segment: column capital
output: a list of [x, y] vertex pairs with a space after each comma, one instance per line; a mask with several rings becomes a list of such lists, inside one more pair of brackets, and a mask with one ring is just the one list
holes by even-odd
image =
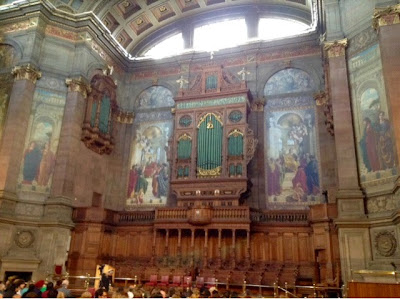
[[42, 74], [42, 73], [33, 66], [29, 64], [25, 65], [17, 66], [15, 66], [11, 72], [15, 79], [16, 80], [27, 80], [31, 81], [35, 84], [37, 80], [41, 78]]
[[379, 30], [380, 27], [385, 26], [396, 24], [400, 24], [400, 3], [395, 5], [383, 8], [376, 8], [374, 11], [373, 17], [373, 21], [372, 25], [375, 30]]
[[264, 98], [257, 98], [253, 100], [251, 104], [251, 110], [257, 112], [262, 112], [264, 111], [264, 107], [266, 103], [266, 99]]
[[86, 80], [81, 77], [77, 78], [67, 78], [65, 82], [68, 87], [68, 91], [71, 92], [78, 92], [85, 98], [86, 98], [88, 93], [90, 93], [91, 89], [90, 85], [86, 82]]
[[329, 100], [329, 98], [326, 92], [324, 91], [320, 91], [317, 93], [313, 95], [315, 96], [313, 96], [317, 106], [323, 106], [328, 104]]
[[324, 51], [326, 51], [329, 59], [330, 58], [331, 58], [343, 56], [345, 55], [345, 50], [347, 46], [348, 42], [347, 38], [339, 40], [337, 40], [330, 42], [325, 42], [324, 45]]
[[125, 124], [132, 124], [135, 118], [135, 116], [134, 112], [119, 110], [114, 114], [114, 116], [115, 120], [120, 123]]

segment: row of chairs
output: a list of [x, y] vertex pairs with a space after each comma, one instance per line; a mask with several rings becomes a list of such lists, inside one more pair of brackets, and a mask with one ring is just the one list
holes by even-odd
[[198, 288], [205, 286], [208, 288], [216, 286], [216, 279], [212, 277], [206, 278], [201, 276], [197, 276], [194, 285], [192, 280], [192, 276], [174, 276], [170, 282], [169, 275], [161, 275], [161, 279], [158, 281], [158, 275], [154, 274], [155, 275], [150, 275], [149, 281], [144, 285], [156, 287], [154, 286], [175, 287], [190, 287], [194, 286]]

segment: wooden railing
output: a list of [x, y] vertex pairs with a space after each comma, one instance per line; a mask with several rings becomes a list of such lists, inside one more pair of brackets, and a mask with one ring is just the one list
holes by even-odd
[[153, 211], [134, 211], [132, 212], [122, 212], [114, 215], [115, 217], [115, 222], [120, 224], [139, 223], [147, 222], [151, 223], [154, 221], [155, 217], [155, 212]]
[[267, 222], [288, 223], [305, 223], [309, 221], [308, 216], [309, 212], [306, 210], [293, 211], [275, 210], [264, 211], [256, 210], [252, 210], [251, 213], [251, 221], [263, 223]]

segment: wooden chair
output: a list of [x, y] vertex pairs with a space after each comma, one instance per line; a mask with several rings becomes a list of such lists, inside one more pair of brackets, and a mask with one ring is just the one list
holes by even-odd
[[155, 274], [151, 275], [150, 276], [149, 282], [148, 282], [144, 285], [149, 286], [153, 286], [153, 287], [157, 285], [157, 275], [153, 275]]

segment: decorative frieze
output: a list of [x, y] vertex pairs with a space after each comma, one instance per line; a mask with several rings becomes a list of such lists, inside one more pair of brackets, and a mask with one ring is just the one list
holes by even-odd
[[133, 112], [119, 110], [115, 113], [114, 118], [117, 122], [124, 124], [132, 124], [135, 116]]
[[41, 78], [42, 74], [41, 72], [31, 65], [29, 63], [28, 65], [22, 66], [17, 66], [12, 70], [12, 74], [13, 74], [16, 81], [19, 80], [29, 80], [33, 82], [35, 84], [37, 80]]
[[332, 42], [325, 42], [324, 47], [324, 51], [326, 51], [329, 58], [331, 58], [343, 56], [345, 55], [345, 50], [348, 44], [348, 42], [346, 38], [341, 40], [336, 40]]
[[263, 112], [266, 101], [264, 98], [256, 98], [251, 104], [251, 110], [255, 112]]

